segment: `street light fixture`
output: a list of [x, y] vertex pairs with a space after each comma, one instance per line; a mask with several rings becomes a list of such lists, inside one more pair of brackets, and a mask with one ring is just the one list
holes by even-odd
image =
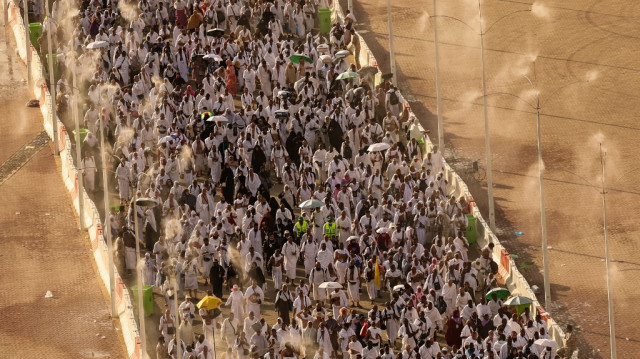
[[[537, 145], [538, 167], [538, 175], [540, 194], [541, 237], [542, 241], [543, 270], [545, 305], [548, 312], [550, 312], [551, 298], [550, 288], [549, 267], [548, 253], [545, 197], [543, 172], [544, 174], [544, 165], [542, 157], [541, 122], [540, 112], [541, 108], [540, 95], [535, 83], [536, 79], [535, 62], [533, 62], [533, 71], [534, 77], [532, 81], [528, 76], [522, 75], [527, 81], [536, 94], [535, 103], [532, 103], [520, 96], [505, 92], [496, 92], [488, 94], [485, 96], [496, 95], [505, 95], [513, 97], [523, 102], [533, 109], [536, 113]], [[580, 83], [584, 83], [585, 81], [578, 80], [560, 87], [550, 94], [545, 102], [553, 98], [555, 94], [568, 87]]]
[[[603, 231], [605, 255], [606, 277], [609, 327], [610, 345], [610, 354], [611, 358], [617, 358], [615, 330], [615, 320], [613, 303], [612, 286], [609, 250], [608, 232], [607, 223], [607, 207], [606, 200], [607, 188], [605, 182], [606, 160], [606, 151], [604, 151], [600, 142], [600, 153], [601, 175], [600, 186], [595, 185], [583, 177], [573, 172], [563, 169], [556, 169], [557, 171], [567, 173], [575, 176], [583, 181], [587, 186], [595, 189], [602, 197]], [[640, 166], [625, 173], [612, 182], [613, 185], [629, 174], [640, 170]]]
[[[141, 344], [141, 349], [142, 357], [144, 358], [149, 357], [146, 348], [146, 333], [143, 294], [143, 287], [142, 274], [143, 266], [140, 266], [139, 270], [136, 271], [137, 283], [137, 299]], [[156, 201], [150, 198], [137, 198], [137, 190], [133, 202], [134, 206], [133, 210], [135, 231], [136, 255], [136, 263], [141, 262], [140, 249], [140, 243], [137, 206], [146, 209], [151, 208], [158, 204]]]
[[387, 10], [388, 22], [389, 40], [390, 62], [390, 70], [393, 76], [391, 80], [392, 84], [397, 84], [397, 76], [396, 69], [395, 56], [393, 38], [393, 28], [392, 17], [391, 4], [391, 0], [387, 0]]
[[[481, 0], [478, 0], [478, 9], [480, 28], [479, 32], [467, 23], [453, 16], [439, 15], [434, 14], [434, 18], [440, 17], [454, 20], [464, 25], [472, 31], [480, 36], [481, 59], [482, 71], [483, 105], [485, 136], [485, 153], [487, 165], [487, 184], [489, 215], [489, 224], [491, 229], [495, 232], [495, 207], [493, 191], [492, 165], [490, 139], [486, 85], [486, 69], [485, 62], [484, 39], [484, 35], [490, 31], [497, 23], [515, 14], [525, 12], [531, 12], [531, 9], [523, 10], [517, 10], [509, 13], [503, 16], [494, 22], [485, 30], [483, 30], [482, 23], [482, 19]], [[439, 132], [440, 130], [442, 121], [439, 117]], [[435, 72], [439, 72], [439, 62], [438, 67]]]

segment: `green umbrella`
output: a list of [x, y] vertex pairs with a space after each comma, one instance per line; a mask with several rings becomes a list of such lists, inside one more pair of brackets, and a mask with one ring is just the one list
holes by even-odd
[[504, 299], [508, 297], [509, 297], [510, 293], [507, 289], [503, 288], [494, 288], [487, 292], [486, 297], [488, 300], [492, 299], [492, 295], [494, 294], [500, 299]]
[[309, 57], [305, 55], [301, 54], [292, 54], [289, 59], [294, 63], [299, 64], [301, 59], [308, 63], [312, 63], [312, 59]]
[[339, 80], [343, 80], [348, 79], [355, 78], [359, 77], [359, 74], [355, 72], [352, 72], [348, 71], [343, 73], [342, 73], [336, 78]]

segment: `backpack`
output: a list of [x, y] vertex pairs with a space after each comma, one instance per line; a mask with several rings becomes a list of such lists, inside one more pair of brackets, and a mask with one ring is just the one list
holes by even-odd
[[397, 105], [399, 103], [399, 99], [396, 93], [396, 91], [391, 91], [389, 101], [391, 105]]

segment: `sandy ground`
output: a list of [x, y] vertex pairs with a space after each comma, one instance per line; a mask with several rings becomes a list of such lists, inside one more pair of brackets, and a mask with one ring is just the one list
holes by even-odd
[[[23, 81], [26, 70], [14, 51], [13, 35], [7, 32], [3, 20], [0, 26], [0, 88], [0, 111], [3, 115], [0, 121], [0, 132], [3, 136], [0, 158], [0, 196], [3, 202], [0, 212], [0, 270], [2, 277], [0, 284], [0, 317], [3, 323], [0, 330], [0, 358], [126, 358], [123, 339], [109, 316], [108, 300], [94, 264], [88, 236], [78, 231], [77, 220], [59, 172], [59, 160], [55, 158], [48, 138], [38, 143], [31, 141], [43, 132], [42, 118], [38, 109], [24, 107], [31, 98]], [[25, 161], [21, 161], [20, 153], [31, 153]], [[53, 298], [44, 298], [47, 290], [53, 292]]]
[[[633, 283], [640, 267], [638, 240], [640, 233], [635, 225], [638, 209], [640, 171], [636, 159], [640, 149], [635, 138], [640, 130], [637, 117], [637, 106], [640, 89], [640, 61], [635, 53], [640, 33], [637, 21], [640, 16], [640, 3], [629, 0], [596, 1], [544, 0], [536, 2], [532, 12], [514, 12], [533, 8], [530, 0], [483, 1], [482, 7], [487, 77], [488, 109], [493, 167], [496, 215], [501, 242], [520, 257], [516, 262], [530, 282], [542, 288], [539, 189], [537, 177], [536, 120], [534, 108], [512, 96], [517, 95], [533, 105], [540, 96], [543, 157], [546, 166], [545, 183], [552, 302], [545, 306], [560, 323], [579, 325], [581, 357], [609, 358], [609, 335], [603, 231], [602, 197], [599, 192], [601, 173], [599, 142], [606, 151], [607, 202], [610, 257], [614, 259], [611, 274], [615, 312], [617, 354], [618, 358], [633, 358], [640, 347], [639, 309], [633, 302], [640, 292]], [[460, 171], [466, 170], [471, 160], [480, 159], [481, 166], [485, 166], [478, 10], [477, 0], [438, 1], [438, 14], [457, 18], [469, 24], [472, 29], [454, 20], [442, 17], [438, 20], [446, 159]], [[437, 140], [432, 0], [422, 1], [394, 0], [392, 5], [398, 85], [409, 100], [413, 110]], [[387, 12], [387, 2], [382, 0], [353, 0], [358, 25], [384, 72], [389, 72]], [[481, 209], [487, 218], [486, 183], [468, 182]], [[523, 76], [527, 73], [538, 90], [533, 90]], [[515, 236], [514, 231], [522, 231], [525, 235]]]

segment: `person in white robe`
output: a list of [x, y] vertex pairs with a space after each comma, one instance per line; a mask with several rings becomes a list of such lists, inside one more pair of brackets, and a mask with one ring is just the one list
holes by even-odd
[[239, 320], [245, 316], [245, 299], [243, 294], [237, 284], [234, 284], [232, 288], [231, 292], [225, 304], [227, 306], [231, 305], [231, 311], [234, 315]]
[[300, 252], [298, 245], [294, 241], [293, 243], [293, 238], [290, 233], [285, 232], [285, 235], [289, 235], [287, 241], [282, 248], [282, 252], [284, 256], [284, 260], [285, 270], [287, 278], [287, 282], [290, 282], [292, 285], [296, 275], [296, 265]]

